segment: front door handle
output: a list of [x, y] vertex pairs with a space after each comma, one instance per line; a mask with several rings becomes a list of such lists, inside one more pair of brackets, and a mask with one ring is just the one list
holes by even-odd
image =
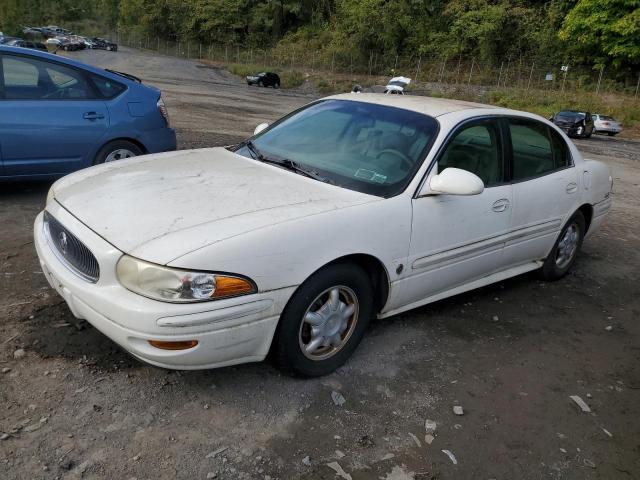
[[510, 202], [508, 199], [500, 199], [496, 201], [495, 201], [492, 206], [492, 210], [495, 212], [503, 212], [507, 210], [509, 208]]
[[568, 194], [572, 194], [576, 192], [578, 188], [577, 183], [573, 182], [570, 182], [566, 187], [566, 191]]
[[104, 114], [99, 113], [95, 112], [87, 112], [83, 114], [83, 118], [89, 120], [103, 119], [105, 118]]

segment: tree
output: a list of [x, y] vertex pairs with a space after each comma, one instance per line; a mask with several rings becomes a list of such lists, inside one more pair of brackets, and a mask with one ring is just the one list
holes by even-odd
[[616, 67], [640, 64], [640, 0], [580, 0], [565, 18], [559, 35], [569, 46], [570, 50], [582, 56], [584, 60], [591, 59], [602, 65], [610, 62]]

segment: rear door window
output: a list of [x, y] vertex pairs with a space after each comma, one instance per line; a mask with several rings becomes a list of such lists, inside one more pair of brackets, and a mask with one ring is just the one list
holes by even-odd
[[544, 124], [535, 120], [510, 118], [509, 127], [513, 156], [513, 180], [517, 182], [546, 174], [569, 166], [571, 161], [567, 145], [561, 136]]

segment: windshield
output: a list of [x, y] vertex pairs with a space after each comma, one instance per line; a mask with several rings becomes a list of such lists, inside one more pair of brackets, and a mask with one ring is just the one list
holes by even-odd
[[585, 114], [581, 112], [569, 111], [562, 111], [557, 114], [557, 119], [572, 120], [572, 121], [579, 120], [585, 118]]
[[[283, 118], [253, 138], [253, 144], [265, 158], [293, 161], [300, 166], [318, 173], [323, 179], [340, 186], [365, 193], [385, 197], [397, 195], [408, 185], [425, 157], [438, 131], [438, 123], [434, 118], [408, 110], [369, 103], [341, 100], [325, 100], [310, 105]], [[245, 143], [235, 152], [251, 159], [255, 157]]]

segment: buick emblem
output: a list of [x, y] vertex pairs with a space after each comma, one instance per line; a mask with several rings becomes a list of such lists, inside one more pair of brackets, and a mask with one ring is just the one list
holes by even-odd
[[60, 247], [61, 251], [61, 253], [64, 255], [68, 254], [67, 253], [68, 241], [66, 233], [64, 231], [59, 234]]

